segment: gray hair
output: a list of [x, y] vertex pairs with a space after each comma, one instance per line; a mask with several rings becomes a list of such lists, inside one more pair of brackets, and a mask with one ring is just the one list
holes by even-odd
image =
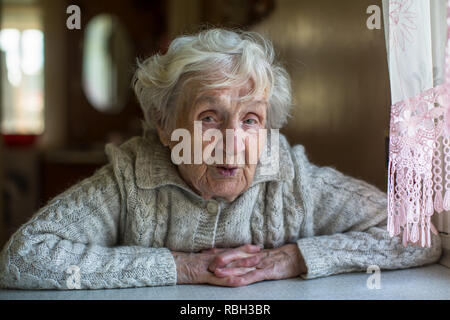
[[146, 127], [153, 127], [158, 123], [165, 129], [174, 128], [176, 109], [175, 97], [186, 80], [201, 79], [204, 84], [202, 89], [212, 89], [242, 84], [251, 79], [254, 85], [250, 93], [245, 98], [249, 98], [265, 90], [269, 90], [269, 106], [267, 116], [267, 128], [280, 128], [286, 123], [289, 116], [292, 103], [290, 78], [285, 69], [275, 61], [274, 49], [270, 41], [266, 39], [258, 33], [238, 30], [234, 31], [222, 29], [209, 29], [194, 35], [182, 35], [172, 41], [165, 55], [156, 54], [141, 62], [137, 62], [138, 66], [133, 79], [133, 87], [144, 114]]

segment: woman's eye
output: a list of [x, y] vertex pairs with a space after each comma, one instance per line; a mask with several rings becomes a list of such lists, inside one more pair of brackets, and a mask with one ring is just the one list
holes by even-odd
[[244, 123], [248, 125], [253, 125], [257, 123], [258, 122], [254, 119], [251, 118], [244, 120]]
[[202, 118], [202, 121], [207, 122], [213, 122], [214, 120], [214, 118], [210, 116], [205, 116], [207, 117]]

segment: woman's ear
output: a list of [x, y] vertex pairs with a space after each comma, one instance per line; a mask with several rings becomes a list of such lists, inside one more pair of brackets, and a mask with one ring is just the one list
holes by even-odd
[[170, 143], [169, 145], [170, 140], [168, 135], [166, 131], [159, 125], [161, 124], [156, 124], [156, 127], [160, 141], [164, 146], [169, 147], [170, 147]]

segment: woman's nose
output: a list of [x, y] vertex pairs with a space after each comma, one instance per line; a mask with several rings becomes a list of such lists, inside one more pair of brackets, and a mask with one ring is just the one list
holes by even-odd
[[245, 132], [240, 128], [227, 128], [224, 135], [225, 137], [225, 149], [226, 155], [232, 156], [234, 155], [238, 155], [244, 152], [245, 150]]

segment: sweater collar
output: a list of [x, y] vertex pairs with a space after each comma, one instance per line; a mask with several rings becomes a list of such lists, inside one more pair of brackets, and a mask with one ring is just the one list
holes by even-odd
[[[137, 152], [135, 166], [136, 183], [138, 187], [145, 189], [152, 189], [168, 185], [173, 185], [195, 194], [179, 174], [177, 167], [172, 163], [171, 158], [170, 149], [161, 144], [155, 130], [149, 130], [144, 133], [143, 143], [139, 145]], [[290, 153], [290, 147], [285, 137], [279, 133], [279, 165], [278, 170], [274, 170], [270, 172], [265, 171], [263, 166], [258, 162], [253, 181], [251, 187], [263, 182], [276, 181], [286, 181], [294, 179], [294, 168]], [[271, 139], [269, 135], [267, 140], [269, 145]]]

